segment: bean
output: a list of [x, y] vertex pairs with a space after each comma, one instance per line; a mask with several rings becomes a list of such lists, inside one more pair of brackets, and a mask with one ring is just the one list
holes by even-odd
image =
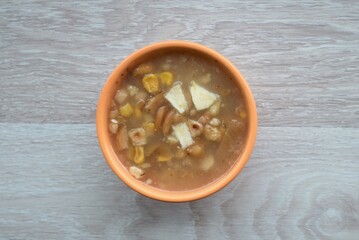
[[174, 121], [174, 119], [176, 111], [174, 110], [173, 110], [169, 112], [166, 116], [163, 123], [163, 127], [162, 130], [164, 135], [167, 135], [169, 132]]
[[145, 105], [145, 111], [146, 111], [154, 115], [157, 111], [159, 107], [160, 107], [164, 100], [164, 92], [161, 92], [148, 100]]
[[166, 112], [166, 106], [161, 106], [158, 110], [156, 115], [155, 126], [156, 129], [160, 129], [161, 126]]
[[194, 144], [188, 147], [187, 150], [188, 154], [191, 156], [198, 158], [202, 156], [204, 152], [204, 146], [201, 144], [200, 144], [196, 143], [198, 144]]

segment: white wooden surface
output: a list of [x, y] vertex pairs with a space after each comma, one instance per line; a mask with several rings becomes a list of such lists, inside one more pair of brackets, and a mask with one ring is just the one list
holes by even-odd
[[[359, 239], [359, 1], [228, 1], [97, 1], [2, 1], [0, 3], [0, 239]], [[179, 204], [157, 202], [136, 194], [120, 182], [105, 163], [97, 143], [95, 128], [95, 112], [98, 97], [105, 80], [117, 63], [134, 50], [150, 43], [168, 39], [185, 39], [202, 43], [219, 51], [233, 61], [249, 82], [257, 102], [259, 122], [258, 140], [252, 157], [238, 178], [226, 188], [211, 197], [195, 202]]]

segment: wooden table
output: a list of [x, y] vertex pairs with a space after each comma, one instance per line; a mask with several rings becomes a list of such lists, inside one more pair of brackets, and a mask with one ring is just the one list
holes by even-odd
[[[359, 1], [353, 1], [246, 1], [206, 2], [173, 0], [168, 2], [150, 1], [65, 1], [1, 1], [0, 10], [0, 239], [236, 239], [359, 239]], [[106, 78], [122, 59], [135, 50], [150, 43], [168, 39], [184, 39], [202, 43], [217, 50], [227, 57], [242, 71], [253, 91], [258, 107], [259, 129], [256, 147], [250, 160], [238, 178], [222, 191], [208, 198], [191, 203], [173, 204], [158, 202], [139, 195], [128, 188], [114, 175], [104, 160], [98, 145], [95, 129], [95, 114], [98, 97]]]

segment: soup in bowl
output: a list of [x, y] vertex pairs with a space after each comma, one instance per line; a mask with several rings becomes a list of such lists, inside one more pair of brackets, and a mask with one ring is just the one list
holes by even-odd
[[184, 41], [168, 41], [150, 45], [137, 51], [122, 61], [107, 80], [99, 99], [96, 121], [99, 143], [106, 160], [112, 169], [121, 180], [137, 192], [154, 199], [172, 202], [179, 202], [195, 200], [208, 196], [226, 186], [241, 170], [249, 158], [254, 146], [257, 127], [257, 117], [254, 99], [246, 82], [235, 66], [218, 53], [202, 45]]

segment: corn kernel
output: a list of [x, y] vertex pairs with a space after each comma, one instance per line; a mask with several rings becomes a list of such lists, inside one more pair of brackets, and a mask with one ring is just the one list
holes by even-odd
[[160, 79], [162, 84], [164, 85], [171, 86], [173, 82], [173, 77], [171, 72], [163, 72], [159, 74]]
[[144, 86], [145, 89], [150, 93], [155, 93], [159, 91], [159, 82], [156, 75], [154, 74], [148, 74], [143, 77], [142, 82]]
[[134, 162], [137, 164], [142, 164], [144, 161], [144, 148], [141, 146], [137, 146], [135, 147]]
[[171, 160], [173, 156], [172, 153], [168, 147], [160, 146], [158, 150], [159, 153], [157, 157], [157, 161], [162, 162], [163, 162]]
[[155, 128], [154, 123], [152, 122], [147, 122], [143, 124], [143, 129], [144, 127], [147, 136], [152, 136], [154, 134]]
[[161, 162], [165, 162], [168, 161], [172, 159], [172, 156], [170, 155], [160, 155], [157, 157], [157, 161]]
[[134, 147], [131, 145], [128, 146], [127, 154], [127, 158], [131, 160], [133, 160], [134, 159], [135, 151]]
[[119, 108], [120, 114], [125, 117], [129, 117], [130, 116], [133, 114], [133, 110], [132, 106], [128, 103], [123, 106]]
[[240, 118], [245, 119], [247, 115], [245, 111], [243, 110], [239, 112], [239, 114]]
[[140, 100], [135, 104], [134, 111], [134, 115], [137, 119], [138, 118], [142, 116], [142, 110], [144, 106], [145, 102], [144, 100]]
[[140, 64], [133, 72], [133, 75], [136, 76], [141, 76], [145, 74], [147, 74], [153, 72], [154, 68], [153, 64], [149, 63], [142, 63], [144, 64]]
[[137, 119], [138, 118], [142, 116], [142, 112], [140, 108], [139, 107], [135, 107], [134, 110], [134, 115]]

